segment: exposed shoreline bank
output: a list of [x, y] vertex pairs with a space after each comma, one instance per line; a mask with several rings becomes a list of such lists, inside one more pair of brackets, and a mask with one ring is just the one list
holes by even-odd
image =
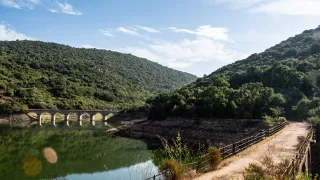
[[169, 118], [163, 121], [154, 121], [146, 120], [122, 126], [113, 133], [114, 135], [119, 136], [143, 140], [148, 141], [156, 141], [160, 142], [159, 137], [167, 139], [171, 139], [175, 138], [178, 132], [181, 134], [182, 141], [186, 143], [193, 144], [199, 144], [219, 146], [232, 143], [245, 137], [252, 135], [266, 127], [262, 120], [254, 119], [256, 120], [250, 119], [195, 119], [173, 118]]

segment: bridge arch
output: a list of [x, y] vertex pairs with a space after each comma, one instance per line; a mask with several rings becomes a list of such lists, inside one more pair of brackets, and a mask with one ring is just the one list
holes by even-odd
[[106, 121], [114, 116], [114, 114], [112, 113], [108, 113], [105, 117], [105, 121]]
[[93, 114], [92, 120], [97, 121], [103, 121], [104, 119], [104, 117], [102, 113], [96, 112], [98, 113]]
[[[69, 121], [73, 121], [78, 122], [81, 126], [82, 124], [82, 120], [85, 121], [90, 121], [92, 125], [94, 125], [96, 120], [97, 121], [102, 121], [106, 126], [106, 122], [114, 115], [109, 111], [103, 110], [67, 110], [47, 109], [28, 109], [26, 113], [29, 117], [29, 118], [39, 122], [40, 125], [45, 122], [51, 119], [51, 123], [55, 125], [57, 121], [61, 121], [63, 119], [66, 124], [69, 125]], [[117, 114], [117, 112], [114, 113]]]
[[75, 122], [79, 121], [79, 115], [78, 114], [74, 112], [69, 112], [71, 113], [67, 113], [66, 118], [65, 116], [66, 123], [69, 127], [70, 120], [71, 122]]
[[28, 117], [33, 119], [37, 119], [39, 115], [38, 114], [37, 112], [31, 111], [26, 114]]
[[92, 124], [90, 125], [95, 125], [95, 121], [93, 119], [94, 115], [93, 113], [83, 112], [82, 114], [81, 112], [79, 119], [80, 125], [83, 125], [84, 122], [89, 122]]
[[41, 112], [39, 116], [39, 124], [41, 127], [43, 123], [52, 122], [50, 123], [55, 124], [54, 121], [53, 116], [55, 115], [53, 115], [49, 112]]
[[85, 112], [80, 114], [80, 119], [79, 117], [80, 121], [90, 121], [91, 116], [90, 115], [89, 113]]
[[57, 122], [62, 122], [66, 119], [65, 118], [66, 115], [60, 112], [58, 112], [54, 114], [52, 124], [53, 122], [54, 127], [55, 126]]
[[103, 117], [102, 121], [105, 126], [107, 125], [107, 121], [112, 117], [115, 116], [111, 113], [107, 113], [103, 115]]

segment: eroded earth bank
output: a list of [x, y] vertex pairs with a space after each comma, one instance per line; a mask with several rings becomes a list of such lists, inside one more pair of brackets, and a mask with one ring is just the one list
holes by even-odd
[[266, 127], [262, 120], [236, 119], [191, 119], [173, 118], [169, 118], [163, 121], [145, 121], [130, 125], [116, 133], [115, 135], [128, 137], [133, 138], [137, 138], [147, 140], [151, 140], [160, 141], [159, 137], [167, 139], [171, 139], [176, 137], [179, 131], [183, 142], [194, 144], [204, 144], [209, 145], [220, 146], [225, 144], [229, 144], [242, 139], [245, 137], [255, 134]]

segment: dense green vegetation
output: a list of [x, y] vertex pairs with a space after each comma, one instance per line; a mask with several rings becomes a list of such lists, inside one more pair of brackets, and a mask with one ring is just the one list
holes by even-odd
[[[311, 114], [316, 114], [320, 111], [318, 107], [320, 102], [320, 26], [319, 28], [305, 31], [301, 34], [295, 36], [259, 54], [253, 54], [247, 58], [221, 68], [211, 74], [198, 79], [198, 80], [174, 92], [162, 94], [154, 98], [149, 99], [148, 102], [151, 106], [149, 118], [154, 119], [163, 119], [168, 116], [188, 116], [230, 118], [261, 118], [262, 116], [274, 114], [274, 109], [281, 109], [278, 115], [282, 114], [291, 119], [305, 119]], [[311, 112], [308, 111], [312, 109], [316, 109]]]
[[[1, 178], [11, 180], [44, 179], [51, 179], [57, 177], [63, 177], [69, 174], [77, 174], [109, 171], [133, 165], [137, 163], [149, 160], [152, 155], [148, 150], [146, 144], [141, 141], [131, 139], [116, 137], [116, 138], [105, 136], [104, 131], [60, 129], [51, 130], [45, 129], [24, 129], [14, 130], [9, 129], [5, 130], [0, 130], [0, 170]], [[29, 176], [25, 173], [22, 167], [25, 161], [30, 158], [35, 158], [39, 160], [41, 164], [41, 168], [39, 173], [35, 173], [35, 177]], [[54, 149], [58, 157], [57, 163], [53, 164], [47, 162], [43, 155], [43, 148], [50, 147]]]
[[52, 43], [48, 43], [36, 41], [0, 41], [0, 113], [5, 110], [27, 108], [48, 108], [71, 109], [119, 109], [143, 104], [147, 98], [160, 92], [167, 92], [183, 86], [195, 80], [195, 76], [165, 67], [153, 62], [127, 54], [103, 50], [78, 48]]

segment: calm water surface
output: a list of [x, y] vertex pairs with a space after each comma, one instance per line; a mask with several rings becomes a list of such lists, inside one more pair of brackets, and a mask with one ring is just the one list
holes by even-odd
[[[82, 180], [119, 180], [140, 180], [158, 173], [158, 169], [153, 160], [153, 155], [144, 142], [138, 140], [116, 137], [111, 137], [104, 134], [104, 130], [77, 128], [79, 129], [69, 128], [36, 128], [20, 129], [0, 128], [0, 180], [18, 180], [41, 179]], [[57, 159], [57, 163], [48, 163], [54, 159], [54, 153], [49, 154], [49, 159], [44, 156], [44, 148], [52, 148], [56, 153]]]

